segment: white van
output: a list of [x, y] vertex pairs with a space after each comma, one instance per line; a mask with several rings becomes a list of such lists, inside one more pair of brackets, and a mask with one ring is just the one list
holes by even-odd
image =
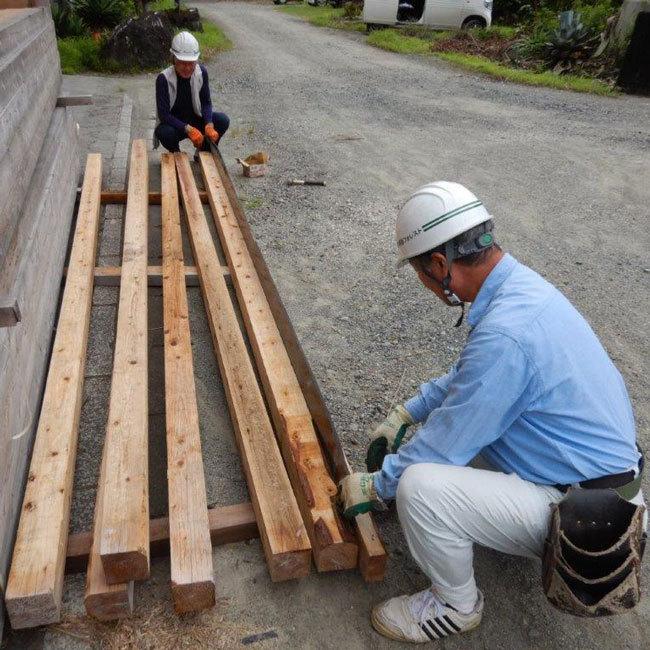
[[369, 31], [376, 25], [392, 25], [415, 24], [423, 25], [438, 29], [449, 29], [483, 27], [491, 26], [492, 0], [364, 0], [363, 19]]

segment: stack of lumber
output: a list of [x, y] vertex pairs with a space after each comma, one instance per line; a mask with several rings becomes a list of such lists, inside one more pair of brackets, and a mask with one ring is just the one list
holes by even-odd
[[[200, 193], [186, 154], [161, 155], [162, 193], [148, 193], [149, 170], [145, 141], [133, 141], [126, 196], [101, 192], [101, 156], [92, 154], [88, 157], [59, 319], [6, 595], [7, 610], [14, 629], [60, 621], [64, 571], [87, 569], [85, 604], [87, 613], [103, 621], [128, 616], [134, 607], [134, 582], [148, 579], [152, 554], [170, 553], [170, 595], [179, 614], [214, 606], [216, 593], [211, 545], [259, 537], [272, 581], [302, 578], [310, 573], [312, 556], [319, 572], [358, 568], [366, 580], [382, 579], [387, 558], [370, 516], [360, 517], [355, 530], [339, 516], [335, 503], [335, 480], [350, 471], [316, 386], [272, 282], [244, 218], [219, 156], [200, 154], [206, 193]], [[68, 532], [92, 291], [97, 278], [109, 277], [94, 265], [101, 202], [126, 202], [122, 265], [111, 273], [120, 286], [111, 392], [92, 532], [68, 537]], [[186, 288], [198, 278], [251, 502], [208, 510], [202, 455]], [[169, 514], [166, 519], [148, 520], [147, 288], [161, 278], [163, 290], [166, 435]], [[147, 266], [148, 205], [161, 203], [163, 264], [160, 272]], [[184, 264], [182, 226], [186, 226], [196, 271]], [[229, 264], [225, 269], [219, 260], [219, 242]], [[210, 233], [209, 214], [216, 225], [219, 241]], [[231, 277], [237, 298], [230, 293], [226, 278]]]
[[79, 149], [76, 126], [68, 108], [55, 108], [61, 80], [55, 33], [48, 8], [0, 10], [0, 372], [0, 526], [0, 637], [2, 632], [3, 596], [40, 404], [74, 205], [79, 172]]

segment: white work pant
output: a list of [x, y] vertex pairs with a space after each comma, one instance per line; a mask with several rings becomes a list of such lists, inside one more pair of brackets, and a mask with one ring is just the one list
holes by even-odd
[[398, 486], [396, 500], [398, 514], [412, 556], [431, 581], [441, 600], [463, 611], [472, 610], [478, 596], [473, 567], [473, 544], [477, 543], [508, 554], [530, 557], [541, 557], [550, 519], [550, 504], [560, 501], [564, 495], [557, 489], [528, 482], [513, 474], [463, 467], [426, 463], [409, 466], [401, 477]]

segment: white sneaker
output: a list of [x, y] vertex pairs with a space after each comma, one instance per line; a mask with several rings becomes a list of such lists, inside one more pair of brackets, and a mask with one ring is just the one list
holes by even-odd
[[423, 643], [472, 630], [481, 623], [483, 608], [483, 596], [480, 590], [475, 609], [469, 614], [462, 614], [452, 607], [441, 602], [432, 590], [428, 589], [412, 595], [393, 598], [374, 607], [372, 611], [371, 622], [376, 631], [391, 639], [416, 643]]

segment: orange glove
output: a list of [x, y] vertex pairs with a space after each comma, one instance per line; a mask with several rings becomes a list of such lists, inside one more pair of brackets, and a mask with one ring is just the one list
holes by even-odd
[[204, 137], [199, 130], [194, 127], [188, 125], [186, 129], [187, 134], [189, 138], [197, 149], [200, 149], [202, 146], [204, 141]]
[[205, 128], [205, 136], [212, 141], [213, 144], [216, 144], [218, 141], [220, 136], [211, 123], [208, 123]]

